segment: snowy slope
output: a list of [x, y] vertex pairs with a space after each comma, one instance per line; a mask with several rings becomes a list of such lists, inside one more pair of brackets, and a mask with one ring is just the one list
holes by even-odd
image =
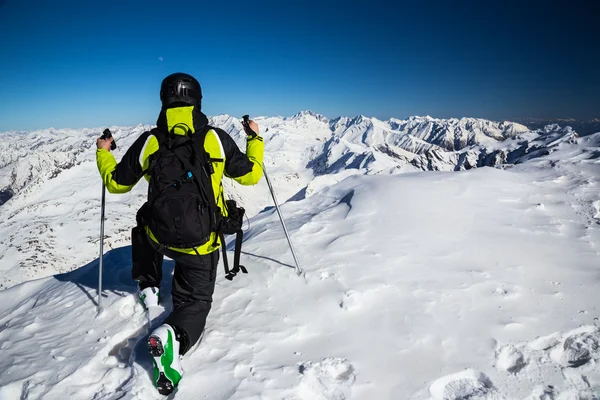
[[[99, 216], [101, 189], [94, 160], [95, 154], [94, 143], [101, 130], [88, 129], [82, 132], [66, 131], [55, 132], [51, 130], [17, 134], [2, 142], [0, 175], [5, 182], [9, 182], [9, 190], [16, 194], [0, 208], [0, 256], [2, 275], [0, 286], [9, 286], [27, 279], [71, 270], [92, 260], [98, 244]], [[130, 194], [113, 199], [123, 207], [119, 214], [109, 213], [116, 218], [128, 217], [142, 203], [144, 192], [141, 186]], [[139, 126], [124, 130], [112, 127], [116, 137], [120, 138], [119, 144], [126, 148], [148, 127]], [[109, 237], [127, 229], [119, 227], [117, 231], [108, 232]]]
[[[176, 399], [467, 399], [595, 399], [600, 392], [600, 327], [593, 325], [598, 312], [598, 227], [587, 220], [595, 217], [573, 207], [580, 198], [579, 184], [560, 175], [564, 172], [530, 165], [511, 170], [481, 169], [466, 172], [405, 174], [393, 176], [353, 176], [304, 200], [285, 203], [283, 212], [307, 275], [298, 278], [291, 267], [291, 258], [275, 212], [271, 209], [254, 216], [246, 236], [243, 261], [251, 272], [228, 282], [219, 271], [215, 300], [202, 343], [183, 360], [186, 373]], [[22, 284], [0, 292], [1, 360], [0, 399], [53, 399], [157, 399], [149, 377], [150, 361], [143, 348], [148, 329], [143, 311], [133, 298], [134, 287], [129, 277], [130, 251], [128, 244], [109, 251], [106, 258], [104, 313], [96, 319], [94, 304], [97, 270], [95, 261], [73, 272]], [[168, 292], [170, 273], [162, 287]], [[595, 161], [587, 166], [598, 172]]]
[[[98, 128], [78, 132], [66, 130], [52, 130], [7, 134], [0, 146], [0, 191], [14, 194], [0, 209], [0, 288], [10, 286], [28, 279], [69, 271], [92, 260], [98, 245], [99, 220], [101, 188], [95, 163], [95, 140], [103, 129]], [[312, 170], [305, 168], [311, 156], [309, 149], [322, 141], [323, 132], [315, 131], [315, 137], [307, 139], [302, 134], [307, 127], [295, 120], [282, 127], [280, 118], [273, 121], [257, 118], [268, 141], [265, 165], [282, 201], [294, 195], [313, 178]], [[118, 223], [107, 225], [107, 247], [119, 246], [129, 242], [129, 232], [134, 221], [135, 211], [143, 204], [147, 188], [144, 182], [125, 195], [107, 195], [107, 218]], [[225, 180], [225, 187], [230, 196], [241, 202], [251, 217], [272, 202], [266, 183], [262, 181], [259, 185], [239, 191], [232, 182]], [[132, 128], [111, 127], [118, 144], [115, 158], [120, 159], [126, 150], [141, 133], [151, 127], [142, 125]], [[212, 118], [212, 123], [229, 131], [243, 150], [245, 147], [245, 138], [240, 121], [225, 115]], [[272, 165], [278, 166], [271, 172]]]
[[[289, 118], [275, 117], [257, 118], [266, 140], [265, 165], [281, 201], [309, 196], [325, 186], [354, 174], [393, 174], [418, 171], [450, 171], [517, 163], [549, 154], [561, 141], [575, 141], [576, 133], [568, 128], [549, 126], [542, 130], [521, 132], [525, 128], [517, 124], [494, 122], [470, 118], [442, 120], [429, 117], [412, 117], [407, 120], [392, 119], [385, 121], [365, 117], [328, 119], [316, 113], [306, 111]], [[102, 128], [80, 130], [50, 130], [2, 133], [4, 139], [0, 145], [0, 204], [0, 227], [0, 288], [9, 287], [24, 280], [68, 271], [90, 261], [97, 239], [100, 190], [94, 159], [94, 142]], [[107, 218], [124, 222], [112, 225], [107, 232], [108, 247], [126, 244], [134, 212], [144, 202], [145, 184], [140, 184], [132, 193], [125, 196], [108, 196]], [[264, 181], [257, 186], [242, 190], [227, 180], [225, 186], [228, 193], [245, 207], [251, 217], [272, 203]], [[118, 159], [140, 133], [152, 127], [140, 125], [132, 128], [111, 127], [119, 145], [116, 154]], [[243, 149], [245, 139], [240, 120], [226, 115], [211, 118], [211, 123], [228, 131]], [[462, 146], [465, 139], [470, 145], [457, 151], [449, 151], [447, 147]], [[80, 251], [73, 251], [75, 243]]]
[[[580, 138], [572, 129], [552, 125], [536, 131], [505, 131], [502, 142], [490, 135], [458, 151], [449, 151], [427, 137], [400, 132], [400, 122], [361, 118], [331, 120], [307, 111], [291, 118], [257, 118], [266, 139], [266, 167], [282, 203], [289, 229], [307, 275], [299, 279], [293, 272], [291, 256], [264, 182], [248, 189], [227, 184], [229, 193], [251, 211], [242, 260], [251, 272], [229, 283], [219, 272], [216, 294], [203, 342], [183, 360], [186, 373], [177, 399], [487, 399], [600, 399], [600, 335], [598, 300], [600, 225], [600, 134]], [[0, 291], [0, 399], [158, 399], [149, 377], [150, 363], [143, 345], [150, 328], [142, 308], [136, 304], [130, 274], [129, 231], [147, 190], [143, 183], [127, 195], [107, 195], [104, 314], [95, 316], [100, 185], [94, 160], [93, 143], [101, 128], [78, 131], [48, 131], [8, 133], [0, 155], [2, 190], [15, 193], [0, 209], [0, 274], [5, 290]], [[117, 159], [147, 126], [112, 128], [119, 143]], [[240, 146], [244, 141], [239, 120], [225, 115], [212, 118], [212, 123], [229, 131]], [[162, 290], [168, 294], [171, 274], [167, 272]]]

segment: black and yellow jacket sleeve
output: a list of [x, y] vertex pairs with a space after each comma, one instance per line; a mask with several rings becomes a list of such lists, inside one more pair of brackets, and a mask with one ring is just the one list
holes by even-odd
[[262, 167], [264, 152], [264, 142], [262, 137], [258, 136], [247, 138], [246, 153], [242, 153], [230, 135], [218, 128], [214, 128], [223, 146], [225, 157], [225, 161], [224, 172], [225, 176], [232, 178], [237, 182], [243, 185], [253, 185], [257, 183], [262, 176]]
[[107, 150], [102, 149], [98, 149], [96, 155], [98, 170], [107, 189], [110, 193], [125, 193], [131, 190], [143, 175], [143, 167], [144, 161], [147, 161], [149, 154], [145, 154], [147, 149], [150, 137], [154, 138], [155, 146], [154, 152], [158, 149], [158, 143], [149, 131], [142, 134], [127, 151], [122, 160], [118, 164], [112, 153]]

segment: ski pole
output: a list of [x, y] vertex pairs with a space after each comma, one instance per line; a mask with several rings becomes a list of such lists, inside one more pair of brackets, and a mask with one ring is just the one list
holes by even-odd
[[[267, 171], [263, 163], [262, 167], [264, 175], [270, 191], [272, 197], [280, 220], [287, 240], [290, 248], [295, 262], [295, 267], [296, 273], [299, 277], [303, 272], [300, 266], [289, 234], [285, 224], [283, 216], [280, 209], [279, 204], [276, 198], [275, 192], [268, 176]], [[244, 115], [242, 124], [246, 132], [252, 134], [256, 135], [249, 126], [249, 115]]]
[[[97, 306], [97, 314], [100, 314], [102, 310], [101, 302], [102, 296], [102, 283], [103, 261], [104, 228], [105, 212], [105, 201], [106, 187], [103, 181], [102, 188], [101, 213], [100, 236], [99, 263], [98, 295]], [[105, 129], [101, 138], [106, 140], [112, 137], [112, 135], [109, 129]], [[116, 149], [116, 143], [113, 138], [113, 142], [111, 144], [111, 150]]]
[[289, 234], [286, 227], [283, 216], [280, 209], [274, 190], [268, 176], [264, 163], [262, 167], [263, 168], [263, 172], [268, 185], [270, 191], [278, 214], [286, 237], [294, 259], [296, 268], [296, 275], [302, 275], [302, 270], [300, 266]]
[[103, 261], [103, 253], [104, 231], [105, 209], [105, 199], [106, 187], [104, 183], [102, 185], [102, 192], [101, 213], [100, 236], [99, 262], [98, 294], [97, 307], [97, 314], [100, 314], [102, 310], [101, 302], [102, 296], [102, 283]]

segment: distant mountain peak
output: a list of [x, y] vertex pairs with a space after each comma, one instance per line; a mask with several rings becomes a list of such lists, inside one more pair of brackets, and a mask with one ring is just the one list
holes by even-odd
[[532, 130], [542, 129], [548, 125], [560, 125], [561, 127], [568, 126], [572, 127], [580, 136], [585, 136], [600, 132], [600, 119], [596, 118], [588, 120], [577, 120], [573, 118], [559, 118], [551, 119], [526, 117], [527, 118], [515, 118], [512, 120], [525, 125]]
[[323, 122], [328, 123], [329, 123], [329, 119], [321, 114], [314, 112], [310, 110], [305, 110], [296, 114], [292, 117], [289, 119], [300, 119], [304, 117], [311, 117]]
[[365, 116], [362, 114], [360, 114], [352, 119], [352, 123], [355, 124], [359, 124], [365, 122], [371, 122], [371, 120], [370, 118]]

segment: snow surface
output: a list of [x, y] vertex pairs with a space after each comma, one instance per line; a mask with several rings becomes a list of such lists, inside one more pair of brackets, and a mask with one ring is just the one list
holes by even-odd
[[[368, 168], [345, 169], [335, 174], [317, 174], [305, 165], [320, 155], [331, 133], [323, 116], [302, 113], [290, 119], [261, 118], [268, 146], [266, 164], [281, 202], [291, 236], [306, 274], [299, 278], [294, 272], [291, 254], [264, 184], [229, 191], [235, 197], [254, 206], [245, 237], [242, 260], [250, 272], [229, 282], [219, 273], [213, 306], [202, 342], [183, 359], [184, 375], [176, 399], [429, 399], [434, 400], [483, 399], [600, 399], [600, 337], [598, 284], [600, 280], [598, 166], [600, 135], [578, 138], [556, 128], [509, 140], [550, 151], [525, 152], [525, 160], [506, 169], [483, 168], [454, 172], [417, 172], [401, 174], [369, 174]], [[127, 195], [108, 195], [103, 313], [96, 317], [97, 257], [100, 185], [91, 152], [82, 146], [76, 162], [49, 180], [34, 174], [12, 199], [0, 207], [2, 242], [0, 265], [13, 276], [13, 286], [0, 292], [0, 399], [161, 399], [151, 384], [151, 362], [145, 350], [145, 338], [171, 308], [170, 302], [152, 312], [152, 324], [135, 298], [128, 237], [136, 209], [145, 195], [144, 185]], [[38, 276], [54, 271], [72, 271], [14, 285], [24, 278], [14, 266], [15, 259]], [[239, 140], [239, 121], [225, 115], [214, 118]], [[145, 127], [120, 130], [122, 152]], [[169, 293], [173, 262], [167, 261], [163, 293]], [[96, 131], [82, 132], [84, 144], [91, 145]], [[511, 155], [512, 142], [499, 149]], [[22, 254], [30, 245], [40, 249]]]

